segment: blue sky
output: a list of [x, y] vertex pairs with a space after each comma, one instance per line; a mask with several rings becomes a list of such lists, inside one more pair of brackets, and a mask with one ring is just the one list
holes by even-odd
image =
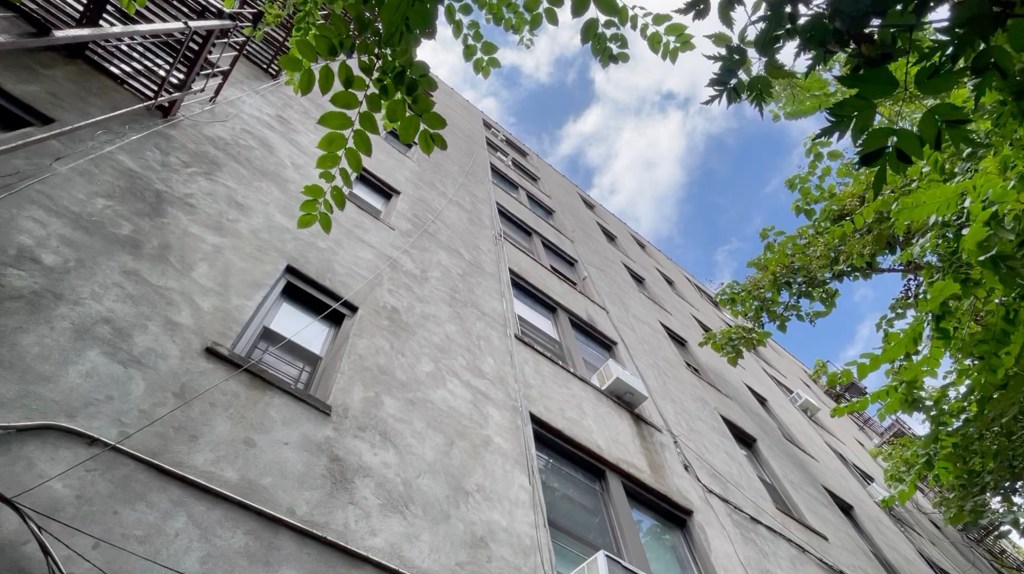
[[[491, 35], [502, 47], [499, 57], [504, 65], [484, 82], [462, 62], [460, 46], [444, 28], [436, 41], [420, 50], [438, 75], [694, 275], [710, 286], [746, 275], [745, 262], [759, 252], [758, 231], [767, 224], [789, 229], [798, 224], [789, 207], [791, 197], [784, 185], [785, 178], [801, 168], [803, 138], [815, 130], [812, 121], [773, 123], [745, 107], [702, 106], [712, 66], [700, 53], [713, 50], [706, 42], [671, 66], [648, 53], [640, 38], [631, 37], [631, 63], [602, 71], [579, 44], [578, 25], [563, 14], [561, 28], [545, 28], [530, 51], [515, 46], [498, 32]], [[846, 287], [838, 312], [813, 328], [796, 324], [778, 340], [810, 367], [819, 356], [841, 364], [872, 348], [878, 341], [873, 325], [899, 283], [896, 279]], [[699, 37], [715, 31], [710, 22], [690, 30]], [[878, 377], [865, 381], [874, 387]]]

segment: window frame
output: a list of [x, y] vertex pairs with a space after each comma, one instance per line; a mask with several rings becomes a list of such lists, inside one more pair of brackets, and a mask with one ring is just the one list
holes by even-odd
[[[652, 571], [632, 514], [631, 500], [679, 528], [682, 544], [698, 574], [714, 572], [708, 566], [708, 557], [690, 525], [693, 520], [693, 513], [681, 508], [649, 489], [642, 487], [639, 482], [614, 470], [608, 465], [597, 460], [582, 448], [572, 443], [554, 430], [534, 419], [533, 433], [535, 458], [538, 444], [556, 453], [581, 469], [598, 477], [603, 486], [605, 509], [615, 549], [602, 549], [622, 559], [632, 566], [646, 572]], [[544, 506], [544, 521], [549, 522], [546, 500]], [[549, 547], [553, 555], [553, 542], [549, 536]], [[538, 469], [538, 485], [542, 481]]]
[[408, 157], [415, 147], [415, 143], [411, 143], [407, 144], [401, 141], [396, 128], [385, 131], [380, 137], [386, 141], [390, 146], [403, 155]]
[[594, 212], [596, 211], [597, 204], [582, 195], [579, 196], [584, 205], [589, 211]]
[[[579, 317], [545, 295], [524, 279], [514, 273], [511, 273], [513, 303], [512, 308], [515, 316], [517, 329], [517, 338], [581, 378], [589, 382], [592, 375], [588, 375], [588, 370], [581, 353], [577, 347], [578, 343], [576, 337], [577, 329], [592, 339], [608, 347], [610, 358], [621, 363], [617, 343]], [[562, 358], [556, 357], [541, 347], [541, 343], [534, 342], [529, 334], [524, 334], [519, 322], [521, 318], [514, 310], [515, 292], [517, 287], [552, 310], [554, 317], [553, 321], [558, 341], [561, 345]]]
[[649, 299], [660, 305], [660, 302], [655, 297], [646, 278], [644, 277], [627, 265], [622, 265], [640, 293]]
[[879, 564], [883, 570], [888, 574], [899, 574], [899, 570], [895, 567], [860, 521], [852, 504], [843, 499], [827, 488], [823, 487], [831, 500]]
[[382, 209], [376, 207], [355, 192], [355, 185], [346, 194], [346, 199], [373, 217], [384, 222], [389, 223], [397, 206], [400, 192], [381, 178], [368, 170], [364, 169], [362, 173], [356, 177], [356, 181], [361, 181], [367, 186], [376, 188], [380, 192], [388, 196], [387, 201]]
[[[765, 474], [763, 479], [753, 468], [752, 470], [777, 510], [801, 523], [806, 524], [803, 514], [796, 505], [793, 498], [789, 493], [770, 463], [766, 459], [763, 451], [758, 444], [758, 440], [751, 434], [734, 423], [723, 417], [723, 421], [732, 437], [740, 450], [745, 450], [750, 453], [750, 459]], [[772, 492], [765, 483], [765, 479], [779, 497], [772, 496]], [[741, 456], [747, 456], [744, 452]]]
[[702, 298], [711, 304], [717, 309], [721, 310], [721, 306], [710, 292], [691, 278], [687, 277], [687, 280], [691, 285], [699, 294]]
[[[503, 237], [513, 245], [522, 250], [561, 279], [571, 285], [576, 289], [582, 291], [582, 277], [579, 260], [573, 257], [556, 245], [547, 240], [540, 234], [500, 205], [498, 207], [499, 227]], [[508, 237], [502, 224], [502, 220], [508, 220], [514, 225], [524, 229], [530, 236], [531, 245], [528, 249]], [[576, 277], [569, 277], [550, 262], [549, 250], [572, 264]]]
[[658, 273], [669, 288], [677, 297], [685, 299], [683, 295], [679, 289], [675, 281], [668, 276], [665, 272], [660, 269], [656, 269]]
[[[351, 334], [357, 307], [292, 266], [287, 265], [263, 297], [233, 341], [230, 350], [258, 369], [262, 377], [270, 379], [275, 385], [299, 397], [311, 397], [326, 405], [333, 390], [333, 382]], [[335, 328], [307, 389], [299, 389], [293, 380], [269, 370], [259, 362], [249, 358], [249, 354], [261, 331], [270, 319], [271, 312], [276, 310], [285, 297], [307, 304], [306, 309], [315, 306], [329, 310], [325, 316], [335, 324]], [[309, 310], [320, 315], [324, 311]]]
[[611, 245], [618, 251], [624, 255], [626, 254], [619, 241], [618, 236], [602, 224], [599, 222], [595, 222], [607, 242]]
[[20, 120], [21, 126], [13, 126], [9, 129], [0, 129], [0, 136], [11, 134], [28, 129], [41, 127], [52, 124], [55, 120], [6, 90], [0, 87], [0, 117], [8, 117], [12, 120]]
[[498, 138], [499, 142], [503, 144], [519, 156], [531, 162], [531, 154], [525, 147], [521, 145], [510, 135], [505, 131], [486, 119], [482, 119], [482, 124], [488, 136], [493, 136]]
[[772, 422], [773, 422], [780, 432], [784, 439], [809, 456], [811, 456], [797, 438], [793, 432], [777, 414], [767, 398], [762, 395], [748, 385], [745, 385], [754, 399]]
[[[518, 182], [504, 170], [491, 162], [490, 167], [491, 172], [490, 183], [499, 189], [505, 194], [513, 198], [528, 209], [532, 213], [549, 225], [555, 227], [558, 220], [557, 211], [547, 202], [539, 198], [537, 194], [532, 192]], [[511, 192], [495, 182], [495, 173], [509, 182], [516, 187], [516, 193]], [[543, 209], [550, 213], [550, 217], [546, 217], [537, 212], [532, 203], [536, 203]]]

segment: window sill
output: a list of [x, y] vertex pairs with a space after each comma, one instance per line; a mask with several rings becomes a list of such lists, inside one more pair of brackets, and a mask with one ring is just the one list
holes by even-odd
[[[607, 311], [605, 307], [586, 292], [580, 282], [574, 283], [568, 280], [559, 274], [554, 272], [548, 266], [538, 259], [536, 255], [524, 249], [505, 237], [504, 242], [525, 254], [549, 273], [553, 275], [563, 282], [571, 287], [601, 309]], [[577, 260], [577, 266], [581, 264]]]
[[786, 440], [797, 449], [807, 456], [816, 461], [819, 460], [815, 457], [801, 445], [794, 440], [790, 439], [790, 438], [783, 435]]
[[[396, 230], [394, 226], [380, 216], [375, 213], [370, 209], [362, 205], [361, 201], [354, 199], [352, 194], [347, 194], [347, 204], [354, 205], [369, 216], [383, 224], [392, 230]], [[393, 197], [391, 201], [395, 201]]]
[[668, 309], [659, 301], [652, 296], [646, 293], [642, 293], [645, 297], [657, 306], [670, 315], [672, 315], [671, 311]]
[[280, 377], [274, 374], [257, 363], [250, 364], [251, 360], [216, 342], [210, 342], [206, 348], [206, 352], [235, 366], [243, 369], [250, 374], [279, 389], [325, 414], [330, 415], [332, 411], [331, 405], [312, 395], [295, 389]]
[[516, 333], [514, 337], [523, 343], [532, 350], [559, 367], [577, 379], [585, 383], [587, 387], [599, 393], [604, 397], [619, 407], [622, 408], [640, 420], [659, 432], [664, 432], [662, 428], [656, 423], [640, 413], [632, 410], [613, 398], [607, 395], [595, 386], [587, 379], [582, 376], [575, 371], [536, 347], [530, 340]]
[[829, 538], [823, 533], [807, 523], [806, 521], [777, 506], [775, 508], [782, 514], [801, 525], [803, 527], [824, 540], [829, 542]]

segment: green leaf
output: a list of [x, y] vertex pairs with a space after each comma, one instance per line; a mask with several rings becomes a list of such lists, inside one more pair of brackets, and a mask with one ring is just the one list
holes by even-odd
[[374, 114], [380, 113], [382, 110], [382, 100], [380, 94], [376, 92], [373, 92], [366, 94], [363, 102], [366, 109]]
[[570, 14], [573, 20], [582, 17], [590, 8], [591, 3], [590, 0], [570, 0]]
[[321, 115], [317, 123], [319, 125], [332, 130], [344, 131], [350, 129], [354, 124], [352, 119], [347, 113], [339, 111], [329, 111]]
[[346, 90], [351, 90], [353, 86], [355, 74], [347, 62], [343, 62], [338, 63], [336, 76], [337, 78], [337, 82]]
[[444, 117], [435, 111], [424, 113], [421, 119], [424, 126], [432, 130], [442, 130], [447, 126], [447, 122]]
[[901, 128], [896, 131], [896, 146], [909, 156], [918, 159], [923, 159], [923, 150], [921, 140], [917, 133], [910, 130]]
[[480, 53], [484, 56], [491, 56], [495, 55], [498, 51], [498, 46], [492, 42], [488, 41], [485, 41], [480, 44]]
[[[664, 25], [672, 21], [672, 17], [670, 14], [658, 13], [651, 16], [651, 23], [655, 26], [659, 27]], [[666, 29], [665, 33], [669, 35], [676, 35], [669, 33]]]
[[618, 0], [593, 0], [594, 7], [603, 15], [610, 17], [616, 17], [618, 14], [620, 5]]
[[305, 229], [313, 226], [317, 222], [318, 218], [315, 213], [303, 213], [298, 217], [297, 226], [298, 229]]
[[549, 25], [557, 27], [559, 23], [557, 12], [555, 8], [549, 6], [545, 7], [543, 12], [545, 19]]
[[662, 46], [663, 38], [662, 34], [659, 32], [652, 32], [647, 39], [647, 44], [650, 50], [656, 54], [659, 53]]
[[344, 191], [344, 189], [336, 185], [332, 185], [330, 189], [330, 198], [337, 208], [340, 211], [344, 210], [347, 203], [347, 197]]
[[462, 54], [463, 58], [465, 62], [469, 62], [473, 60], [476, 56], [478, 52], [478, 47], [474, 44], [467, 44], [463, 47]]
[[963, 69], [942, 69], [936, 64], [930, 64], [921, 67], [915, 75], [914, 80], [914, 84], [920, 93], [932, 96], [941, 95], [949, 92], [957, 87], [963, 77]]
[[340, 156], [334, 152], [330, 152], [320, 155], [317, 159], [316, 164], [316, 168], [322, 170], [330, 170], [336, 168], [340, 163]]
[[321, 95], [326, 95], [330, 92], [334, 85], [335, 79], [334, 69], [327, 65], [323, 65], [319, 70], [318, 85]]
[[841, 76], [837, 78], [838, 82], [845, 87], [856, 90], [859, 96], [873, 100], [879, 100], [893, 95], [900, 88], [900, 82], [889, 68], [885, 66], [861, 70], [859, 74]]
[[369, 157], [372, 155], [372, 144], [367, 132], [361, 129], [355, 129], [352, 134], [352, 141], [353, 147], [363, 155]]
[[667, 36], [674, 37], [678, 36], [687, 32], [688, 27], [684, 24], [676, 22], [667, 25], [664, 29], [664, 34]]
[[351, 91], [341, 91], [332, 95], [330, 99], [331, 104], [338, 108], [352, 110], [357, 109], [360, 103], [358, 95]]
[[280, 57], [278, 63], [282, 70], [293, 73], [300, 73], [305, 67], [303, 60], [294, 54], [288, 53]]
[[347, 137], [343, 133], [336, 131], [331, 131], [322, 136], [322, 137], [317, 145], [317, 148], [325, 152], [337, 152], [344, 148], [347, 142]]
[[319, 199], [311, 199], [304, 200], [300, 205], [300, 211], [307, 213], [317, 213], [320, 209], [320, 203]]
[[362, 157], [358, 151], [352, 147], [344, 149], [344, 156], [346, 163], [351, 171], [357, 175], [362, 172]]
[[417, 139], [418, 139], [418, 144], [421, 151], [428, 156], [434, 151], [434, 143], [430, 136], [430, 132], [426, 130], [421, 130]]
[[317, 220], [322, 230], [326, 234], [330, 234], [332, 229], [332, 218], [328, 213], [324, 212], [319, 212]]
[[528, 13], [534, 13], [538, 11], [542, 3], [542, 0], [525, 0], [522, 5], [524, 10]]
[[313, 89], [316, 82], [316, 76], [311, 68], [305, 68], [299, 75], [296, 86], [299, 93], [303, 96], [305, 96], [312, 92]]
[[307, 197], [318, 200], [323, 198], [326, 194], [326, 193], [322, 186], [315, 184], [309, 184], [304, 187], [301, 193]]
[[742, 0], [718, 0], [718, 16], [721, 23], [730, 30], [732, 30], [734, 26], [734, 19], [732, 14], [736, 7], [736, 2], [741, 1]]
[[420, 129], [420, 119], [416, 116], [412, 115], [408, 115], [399, 123], [398, 132], [400, 141], [407, 144], [411, 144], [415, 142], [418, 133]]
[[719, 48], [723, 48], [730, 44], [732, 40], [731, 36], [729, 34], [722, 32], [718, 32], [716, 33], [703, 36], [710, 41], [713, 45]]
[[600, 23], [598, 17], [591, 17], [584, 21], [580, 31], [581, 43], [585, 45], [591, 43], [596, 34], [599, 29]]
[[447, 140], [443, 136], [443, 135], [437, 132], [431, 132], [430, 136], [433, 141], [435, 147], [444, 151], [448, 149], [448, 144]]
[[406, 111], [406, 104], [404, 98], [398, 97], [389, 101], [385, 109], [385, 119], [390, 123], [397, 124], [405, 117]]
[[375, 116], [372, 112], [363, 110], [359, 115], [359, 125], [361, 129], [373, 134], [379, 134], [380, 130]]
[[299, 38], [294, 40], [294, 45], [296, 50], [303, 60], [314, 64], [319, 58], [316, 48], [312, 42], [305, 38]]

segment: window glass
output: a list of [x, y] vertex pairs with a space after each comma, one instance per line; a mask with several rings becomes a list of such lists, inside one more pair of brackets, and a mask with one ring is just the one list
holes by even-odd
[[573, 324], [573, 329], [577, 347], [585, 367], [585, 371], [584, 375], [589, 378], [601, 368], [608, 359], [612, 358], [611, 354], [612, 350], [610, 346], [591, 335], [578, 325]]
[[549, 246], [545, 245], [545, 253], [548, 261], [551, 266], [557, 273], [575, 284], [578, 280], [575, 262]]
[[553, 221], [554, 213], [551, 209], [539, 201], [535, 199], [532, 195], [528, 195], [528, 205], [531, 210], [540, 217], [549, 223]]
[[645, 279], [637, 274], [631, 270], [627, 268], [627, 272], [633, 281], [640, 292], [646, 295], [649, 295]]
[[492, 168], [491, 173], [492, 180], [494, 184], [507, 193], [515, 197], [518, 197], [519, 187], [514, 181], [500, 172]]
[[517, 285], [513, 286], [515, 312], [521, 318], [556, 340], [559, 338], [555, 322], [555, 314], [553, 309], [539, 300]]
[[637, 527], [652, 574], [696, 574], [698, 570], [682, 529], [630, 498], [630, 505], [633, 519]]
[[754, 450], [753, 446], [738, 438], [736, 440], [741, 452], [759, 479], [775, 505], [781, 510], [790, 514], [795, 514], [788, 502], [774, 483], [773, 479], [761, 463], [757, 454]]
[[504, 235], [510, 240], [528, 252], [534, 255], [534, 247], [531, 232], [502, 212], [499, 212], [499, 218]]
[[557, 572], [567, 574], [584, 562], [598, 550], [615, 551], [601, 478], [571, 462], [538, 442], [537, 456], [548, 523], [554, 545]]
[[268, 326], [281, 335], [317, 354], [321, 354], [323, 350], [332, 326], [330, 322], [322, 318], [318, 318], [317, 314], [288, 298], [284, 298], [276, 314]]
[[391, 195], [375, 185], [368, 183], [362, 178], [357, 178], [353, 183], [352, 193], [367, 202], [371, 207], [377, 211], [377, 215], [383, 214], [384, 209], [391, 197]]

